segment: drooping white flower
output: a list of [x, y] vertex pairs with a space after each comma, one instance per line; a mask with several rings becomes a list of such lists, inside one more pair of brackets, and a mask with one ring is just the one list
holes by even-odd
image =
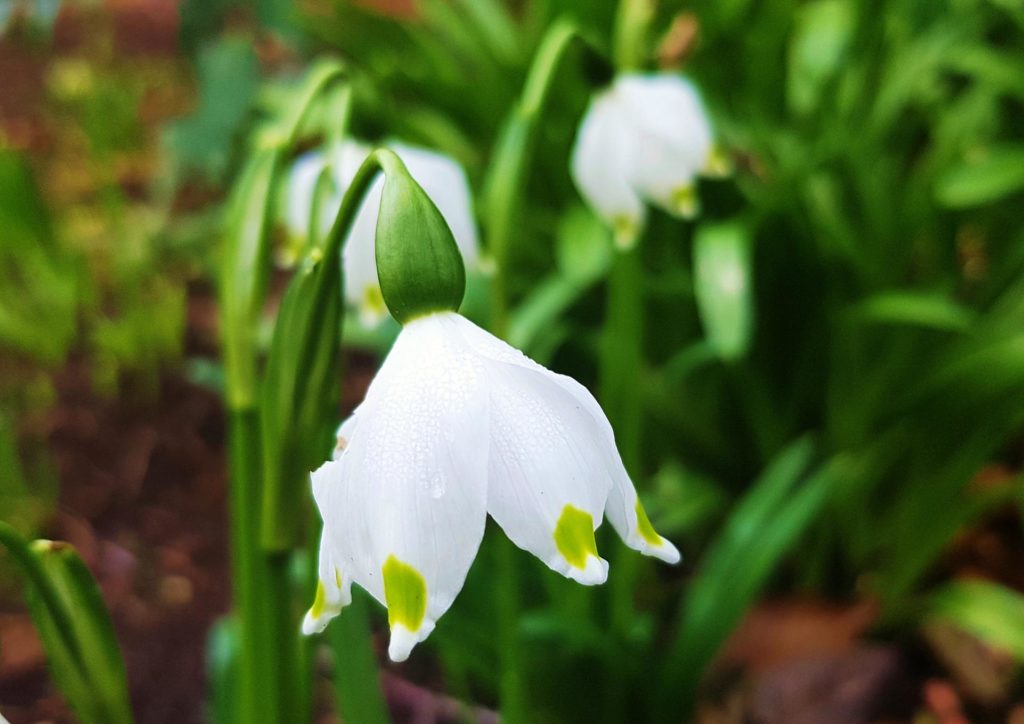
[[312, 474], [313, 493], [324, 522], [317, 596], [302, 625], [305, 633], [319, 632], [350, 598], [349, 588], [354, 581], [388, 608], [391, 636], [389, 655], [395, 661], [405, 660], [416, 643], [425, 639], [459, 593], [482, 539], [487, 514], [494, 519], [517, 546], [536, 555], [553, 570], [588, 586], [605, 582], [609, 564], [598, 555], [594, 532], [605, 514], [629, 547], [672, 563], [679, 561], [678, 550], [653, 530], [617, 451], [611, 426], [593, 396], [574, 379], [551, 372], [455, 312], [438, 312], [408, 321], [360, 405], [340, 429], [337, 456]]
[[[349, 139], [334, 148], [312, 150], [299, 157], [292, 167], [285, 200], [285, 221], [291, 234], [303, 240], [309, 236], [314, 191], [319, 177], [325, 168], [329, 168], [331, 189], [320, 209], [319, 234], [325, 234], [333, 222], [344, 194], [372, 148]], [[479, 243], [468, 183], [463, 169], [449, 157], [434, 151], [393, 142], [389, 146], [402, 159], [412, 176], [423, 188], [436, 205], [450, 228], [467, 266], [472, 269], [478, 265]], [[343, 258], [346, 300], [359, 311], [363, 324], [368, 327], [377, 326], [387, 313], [380, 291], [374, 252], [374, 239], [384, 179], [378, 178], [365, 196], [345, 245]]]
[[572, 175], [581, 194], [592, 208], [611, 226], [619, 245], [628, 246], [636, 239], [645, 222], [645, 202], [653, 203], [678, 216], [690, 218], [697, 214], [699, 207], [695, 186], [698, 175], [720, 174], [725, 171], [724, 159], [714, 146], [710, 121], [697, 91], [691, 82], [675, 74], [630, 74], [619, 75], [611, 85], [593, 98], [579, 128], [571, 160]]

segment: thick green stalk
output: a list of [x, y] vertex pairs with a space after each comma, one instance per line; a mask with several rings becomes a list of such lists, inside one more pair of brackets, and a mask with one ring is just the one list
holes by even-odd
[[528, 721], [528, 704], [524, 678], [523, 658], [519, 632], [520, 604], [519, 574], [517, 557], [519, 550], [508, 540], [503, 538], [497, 541], [497, 581], [494, 589], [496, 596], [495, 604], [501, 655], [501, 669], [499, 679], [501, 716], [503, 721], [509, 724], [523, 724]]
[[[626, 468], [636, 482], [640, 473], [642, 437], [642, 413], [639, 396], [633, 388], [633, 382], [643, 371], [643, 329], [644, 319], [642, 263], [639, 246], [615, 254], [608, 281], [605, 320], [599, 364], [599, 392], [601, 401], [615, 432], [616, 442]], [[633, 591], [640, 562], [635, 551], [620, 545], [608, 554], [612, 561], [609, 585], [611, 630], [618, 644], [623, 647], [628, 640], [634, 617]], [[628, 684], [628, 657], [619, 655], [613, 665], [613, 679], [606, 688], [608, 721], [624, 720], [626, 713], [626, 692]]]
[[330, 641], [335, 654], [335, 675], [336, 707], [343, 721], [361, 724], [387, 724], [389, 718], [381, 689], [370, 629], [369, 614], [366, 597], [354, 590], [352, 602], [330, 628]]
[[268, 639], [270, 632], [266, 624], [265, 582], [258, 539], [259, 490], [261, 479], [259, 464], [260, 435], [256, 408], [250, 407], [229, 409], [229, 455], [234, 602], [238, 615], [240, 638], [238, 650], [238, 686], [239, 702], [238, 721], [258, 721], [262, 715], [277, 713], [276, 690], [272, 667], [274, 658], [267, 658], [266, 653], [274, 648]]
[[631, 249], [617, 252], [613, 259], [607, 285], [605, 323], [601, 345], [599, 391], [602, 403], [615, 431], [616, 442], [625, 465], [631, 475], [638, 475], [642, 439], [640, 397], [633, 392], [633, 382], [642, 371], [644, 334], [643, 271], [639, 245]]

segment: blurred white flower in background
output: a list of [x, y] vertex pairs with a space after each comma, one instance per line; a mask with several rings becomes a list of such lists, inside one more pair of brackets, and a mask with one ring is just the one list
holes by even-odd
[[[312, 150], [297, 158], [290, 172], [285, 199], [285, 222], [291, 235], [301, 241], [300, 247], [304, 247], [309, 235], [314, 192], [320, 174], [327, 168], [331, 187], [321, 207], [318, 234], [326, 234], [334, 220], [343, 196], [360, 166], [372, 150], [370, 146], [349, 139], [334, 147]], [[410, 173], [434, 202], [451, 229], [467, 268], [476, 269], [479, 263], [479, 240], [472, 209], [472, 199], [464, 169], [450, 157], [430, 150], [395, 142], [387, 144], [404, 162]], [[374, 327], [387, 316], [377, 277], [374, 243], [383, 179], [378, 178], [366, 195], [345, 245], [343, 257], [346, 300], [358, 310], [361, 321], [367, 327]]]
[[580, 125], [571, 159], [572, 176], [582, 196], [601, 218], [612, 227], [616, 241], [622, 247], [630, 247], [642, 231], [646, 217], [645, 202], [656, 204], [677, 217], [692, 218], [700, 211], [695, 185], [698, 175], [721, 175], [727, 171], [725, 159], [715, 148], [711, 124], [698, 92], [691, 82], [675, 74], [621, 74], [611, 86], [594, 96]]
[[302, 625], [307, 634], [322, 630], [350, 599], [350, 585], [355, 582], [388, 608], [391, 636], [389, 655], [395, 661], [405, 660], [416, 644], [425, 639], [459, 593], [481, 542], [488, 513], [518, 547], [532, 553], [558, 573], [589, 586], [605, 582], [609, 564], [598, 555], [594, 532], [605, 515], [629, 547], [675, 564], [679, 551], [652, 528], [617, 451], [611, 426], [594, 397], [574, 379], [549, 371], [455, 312], [437, 312], [406, 323], [361, 404], [339, 430], [336, 457], [313, 473], [313, 493], [324, 522], [316, 598]]

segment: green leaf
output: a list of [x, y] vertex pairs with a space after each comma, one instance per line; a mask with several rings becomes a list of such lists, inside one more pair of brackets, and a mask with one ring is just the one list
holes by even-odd
[[285, 550], [296, 544], [300, 536], [301, 517], [308, 494], [308, 474], [329, 454], [329, 431], [335, 422], [340, 374], [340, 338], [342, 303], [340, 263], [338, 257], [318, 259], [313, 257], [293, 277], [281, 303], [269, 352], [262, 395], [261, 416], [264, 486], [262, 498], [263, 510], [262, 543], [268, 550]]
[[281, 151], [275, 147], [260, 150], [250, 157], [230, 201], [224, 259], [221, 265], [220, 298], [228, 400], [229, 404], [239, 407], [251, 404], [255, 395], [256, 377], [257, 322], [263, 306], [270, 266], [269, 231], [273, 184], [280, 168]]
[[823, 89], [840, 68], [851, 39], [855, 17], [853, 5], [845, 0], [819, 0], [800, 6], [797, 15], [795, 32], [790, 44], [788, 57], [787, 92], [789, 104], [795, 113], [804, 115], [818, 108]]
[[337, 705], [343, 721], [358, 722], [362, 724], [386, 724], [389, 720], [385, 706], [374, 650], [369, 618], [368, 597], [363, 591], [353, 590], [353, 601], [339, 618], [333, 622], [329, 632], [330, 643], [335, 653], [336, 670], [335, 683], [338, 700]]
[[874, 323], [923, 327], [945, 331], [964, 331], [970, 328], [975, 319], [974, 311], [942, 295], [925, 293], [896, 291], [877, 294], [866, 299], [855, 307], [852, 311], [854, 318], [862, 321]]
[[28, 603], [30, 612], [46, 651], [54, 678], [78, 716], [86, 724], [130, 724], [133, 720], [130, 706], [124, 665], [107, 610], [93, 577], [72, 547], [65, 543], [41, 540], [28, 544], [8, 525], [0, 522], [0, 540], [19, 564], [28, 581]]
[[750, 238], [748, 229], [738, 222], [702, 224], [698, 230], [694, 242], [694, 272], [695, 294], [699, 313], [708, 341], [723, 359], [731, 360], [744, 356], [750, 344], [754, 323]]
[[558, 227], [556, 242], [556, 258], [559, 271], [564, 277], [585, 284], [595, 281], [606, 274], [610, 266], [613, 254], [613, 246], [608, 229], [590, 210], [580, 205], [574, 205], [562, 218]]
[[46, 364], [60, 363], [66, 355], [75, 336], [80, 287], [78, 265], [74, 256], [63, 252], [56, 244], [51, 228], [49, 214], [26, 158], [19, 153], [0, 148], [0, 347], [13, 350]]
[[663, 670], [660, 692], [662, 712], [679, 711], [680, 699], [686, 710], [693, 706], [695, 689], [701, 674], [757, 595], [782, 558], [821, 511], [828, 500], [838, 461], [818, 469], [813, 475], [806, 474], [814, 454], [814, 444], [804, 437], [792, 444], [771, 463], [730, 514], [723, 529], [711, 544], [690, 584], [680, 608], [680, 624]]
[[928, 605], [928, 616], [943, 619], [972, 634], [992, 646], [1009, 652], [1019, 661], [1024, 661], [1024, 627], [1020, 626], [1024, 618], [1024, 597], [1021, 593], [993, 582], [982, 580], [961, 580], [950, 583], [931, 595]]
[[935, 189], [936, 197], [942, 205], [952, 208], [966, 208], [995, 202], [1024, 190], [1024, 145], [1014, 144], [992, 147], [978, 153], [961, 164], [950, 169], [937, 180]]
[[178, 164], [184, 170], [198, 170], [213, 179], [221, 178], [227, 168], [234, 140], [248, 114], [259, 83], [258, 61], [250, 40], [238, 37], [221, 40], [203, 50], [198, 58], [199, 89], [200, 100], [198, 108], [189, 116], [171, 125], [167, 130], [166, 141]]

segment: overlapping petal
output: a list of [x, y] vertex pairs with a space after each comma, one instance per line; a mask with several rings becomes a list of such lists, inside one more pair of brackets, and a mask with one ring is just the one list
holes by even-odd
[[460, 590], [482, 538], [486, 514], [490, 514], [516, 545], [532, 553], [557, 572], [585, 584], [603, 583], [609, 566], [598, 554], [594, 532], [606, 515], [629, 546], [672, 563], [680, 559], [676, 548], [652, 529], [616, 448], [611, 426], [591, 394], [575, 380], [549, 371], [456, 313], [445, 311], [407, 323], [357, 411], [339, 427], [335, 458], [313, 474], [314, 495], [324, 521], [319, 596], [304, 625], [304, 631], [318, 631], [347, 598], [347, 583], [356, 582], [388, 607], [392, 633], [389, 655], [403, 661], [415, 644], [426, 637]]
[[609, 93], [598, 95], [592, 102], [580, 126], [571, 158], [571, 170], [574, 181], [586, 201], [612, 228], [620, 244], [626, 245], [633, 239], [645, 221], [645, 207], [632, 182], [632, 171], [638, 151], [634, 146], [636, 139], [627, 116]]
[[[600, 461], [600, 470], [594, 473], [594, 484], [606, 491], [604, 510], [613, 526], [627, 545], [643, 554], [657, 557], [669, 563], [680, 561], [680, 554], [674, 545], [655, 532], [646, 515], [616, 447], [613, 430], [598, 402], [584, 386], [570, 377], [553, 372], [536, 363], [521, 352], [458, 315], [452, 315], [453, 321], [474, 351], [495, 363], [519, 367], [531, 373], [546, 384], [535, 383], [535, 390], [551, 399], [558, 399], [558, 391], [572, 399], [573, 409], [565, 413], [567, 419], [590, 438], [584, 447], [590, 461], [588, 468], [592, 473], [595, 466], [593, 461]], [[492, 367], [492, 376], [502, 377], [508, 371]], [[606, 489], [601, 481], [604, 476], [610, 482]], [[600, 522], [600, 514], [593, 519]], [[553, 385], [558, 389], [553, 391], [549, 385]]]
[[426, 637], [457, 595], [478, 549], [485, 525], [489, 427], [488, 399], [482, 362], [444, 332], [437, 315], [410, 322], [403, 330], [357, 412], [343, 453], [313, 473], [313, 492], [340, 570], [388, 607], [392, 633], [389, 655], [396, 661], [405, 659], [415, 644]]
[[[609, 88], [594, 98], [581, 124], [572, 158], [573, 177], [584, 198], [614, 229], [621, 239], [621, 229], [616, 225], [627, 199], [632, 198], [642, 210], [642, 199], [660, 206], [670, 213], [686, 217], [694, 215], [698, 208], [695, 184], [697, 176], [705, 172], [714, 161], [712, 128], [697, 90], [688, 80], [674, 74], [633, 74], [620, 75]], [[629, 211], [639, 226], [643, 220], [642, 212]]]

